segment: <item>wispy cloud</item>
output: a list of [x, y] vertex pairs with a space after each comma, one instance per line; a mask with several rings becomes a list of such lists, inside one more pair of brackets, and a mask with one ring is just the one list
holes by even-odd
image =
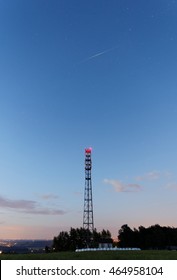
[[11, 209], [25, 213], [31, 214], [50, 215], [62, 215], [66, 213], [63, 210], [47, 208], [41, 207], [36, 201], [30, 200], [14, 200], [5, 198], [1, 196], [0, 197], [0, 208], [7, 209]]
[[78, 191], [75, 191], [74, 194], [75, 196], [79, 196], [79, 197], [83, 195], [83, 193]]
[[86, 58], [82, 61], [80, 62], [83, 63], [96, 58], [105, 54], [119, 47], [117, 46], [114, 47], [110, 48], [105, 50], [101, 52], [98, 52], [94, 54], [93, 55]]
[[177, 192], [177, 183], [173, 182], [169, 182], [171, 183], [168, 183], [166, 187], [167, 189], [176, 190]]
[[46, 194], [38, 195], [40, 199], [41, 198], [43, 200], [49, 200], [58, 199], [59, 197], [60, 196], [50, 193], [48, 194]]
[[140, 176], [138, 176], [135, 178], [137, 182], [138, 181], [143, 181], [152, 180], [156, 180], [160, 178], [161, 174], [159, 171], [151, 171], [153, 172], [149, 172], [144, 174]]
[[162, 179], [169, 179], [173, 176], [172, 175], [170, 172], [166, 171], [150, 171], [152, 172], [143, 173], [145, 174], [136, 177], [135, 180], [138, 181], [152, 181]]
[[104, 179], [104, 183], [107, 184], [111, 185], [113, 188], [115, 192], [137, 192], [141, 190], [143, 188], [138, 184], [125, 184], [119, 181], [120, 180], [108, 179]]
[[0, 198], [0, 207], [6, 208], [21, 209], [34, 209], [36, 207], [36, 203], [35, 201], [27, 200], [12, 200], [5, 198], [4, 199], [1, 195]]
[[35, 209], [23, 211], [26, 213], [31, 214], [48, 215], [64, 215], [65, 213], [65, 211], [61, 210], [54, 209], [42, 208], [37, 208]]

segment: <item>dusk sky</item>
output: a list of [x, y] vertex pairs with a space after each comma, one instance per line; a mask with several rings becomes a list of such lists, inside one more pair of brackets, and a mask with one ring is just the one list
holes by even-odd
[[127, 223], [130, 227], [147, 226], [157, 224], [177, 227], [177, 52], [177, 1], [172, 0], [0, 0], [0, 238], [40, 239], [47, 238], [51, 239], [63, 230], [68, 230], [72, 227], [82, 227], [85, 177], [84, 162], [84, 149], [92, 146], [92, 177], [94, 216], [94, 224], [98, 231], [104, 228], [109, 230], [115, 238], [121, 226]]

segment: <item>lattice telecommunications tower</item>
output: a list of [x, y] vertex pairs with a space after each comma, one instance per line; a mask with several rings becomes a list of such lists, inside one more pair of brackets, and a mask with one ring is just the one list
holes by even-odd
[[83, 223], [83, 228], [90, 230], [92, 233], [94, 229], [93, 214], [93, 208], [92, 193], [92, 189], [91, 170], [92, 166], [91, 155], [92, 149], [90, 148], [86, 148], [85, 151], [85, 185], [84, 200], [84, 204]]

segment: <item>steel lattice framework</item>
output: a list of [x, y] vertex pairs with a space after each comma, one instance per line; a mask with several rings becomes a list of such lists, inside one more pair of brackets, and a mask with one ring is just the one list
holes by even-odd
[[84, 200], [84, 204], [83, 223], [83, 228], [90, 230], [92, 233], [94, 229], [93, 213], [93, 209], [92, 192], [92, 187], [91, 172], [92, 166], [91, 155], [92, 149], [90, 148], [86, 148], [85, 151], [85, 185]]

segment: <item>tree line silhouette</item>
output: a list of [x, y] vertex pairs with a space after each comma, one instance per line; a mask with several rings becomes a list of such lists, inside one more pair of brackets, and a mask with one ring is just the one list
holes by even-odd
[[140, 225], [138, 229], [134, 228], [133, 230], [126, 224], [121, 227], [121, 228], [118, 233], [118, 238], [119, 242], [118, 243], [119, 247], [137, 247], [143, 249], [170, 249], [177, 248], [177, 228], [163, 226], [163, 227], [157, 224], [146, 228]]
[[90, 247], [98, 247], [100, 242], [101, 243], [112, 243], [113, 241], [111, 237], [111, 232], [110, 234], [109, 230], [104, 230], [104, 229], [100, 232], [99, 232], [95, 229], [93, 233], [89, 230], [82, 228], [71, 228], [69, 232], [65, 231], [60, 232], [58, 236], [53, 238], [53, 250], [56, 251], [67, 251], [71, 250], [72, 251], [78, 249]]
[[112, 243], [112, 245], [122, 248], [127, 248], [154, 249], [177, 249], [177, 228], [164, 226], [163, 227], [157, 224], [146, 228], [142, 226], [132, 229], [126, 224], [119, 229], [118, 234], [118, 242], [114, 242], [112, 238], [109, 230], [104, 229], [98, 233], [96, 229], [92, 232], [83, 228], [71, 228], [69, 232], [65, 231], [60, 232], [58, 236], [53, 238], [53, 242], [52, 249], [55, 251], [73, 251], [77, 249], [91, 247], [98, 247], [100, 243]]

